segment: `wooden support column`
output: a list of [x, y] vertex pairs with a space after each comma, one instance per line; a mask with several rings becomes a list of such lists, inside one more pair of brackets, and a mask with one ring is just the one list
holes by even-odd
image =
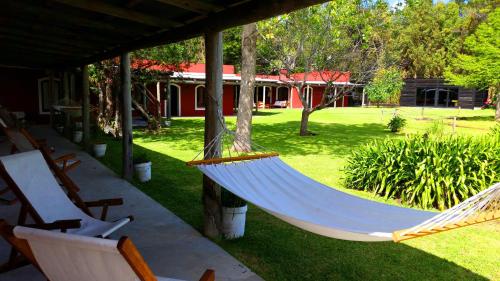
[[[222, 65], [223, 53], [222, 32], [212, 32], [205, 35], [206, 72], [205, 99], [205, 137], [204, 141], [206, 146], [216, 138], [216, 137], [223, 129], [220, 120], [219, 112], [222, 112], [222, 101], [223, 83], [222, 78], [223, 72]], [[204, 175], [203, 178], [203, 193], [204, 215], [204, 226], [203, 230], [205, 235], [212, 238], [221, 236], [222, 222], [221, 215], [222, 211], [221, 202], [221, 187]], [[204, 159], [218, 158], [221, 157], [221, 142], [219, 141], [214, 144], [211, 149], [204, 151]]]
[[50, 114], [49, 121], [51, 127], [54, 128], [55, 124], [54, 123], [55, 121], [53, 105], [54, 105], [56, 97], [55, 98], [54, 71], [52, 70], [50, 70], [49, 75], [48, 87], [49, 95], [49, 106], [50, 106], [49, 110]]
[[167, 77], [166, 84], [165, 83], [166, 91], [166, 105], [167, 103], [166, 110], [166, 114], [167, 120], [171, 120], [171, 92], [170, 79], [171, 78]]
[[88, 65], [83, 65], [82, 68], [82, 115], [83, 137], [83, 144], [84, 150], [88, 150], [90, 146], [90, 103], [89, 82], [89, 78]]
[[132, 108], [131, 85], [130, 60], [130, 53], [125, 53], [121, 55], [120, 72], [121, 77], [122, 103], [122, 140], [122, 177], [128, 180], [131, 180], [133, 175], [133, 156], [132, 121]]

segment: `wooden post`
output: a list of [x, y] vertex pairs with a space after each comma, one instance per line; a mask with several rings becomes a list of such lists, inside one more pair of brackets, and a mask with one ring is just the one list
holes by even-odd
[[[223, 52], [222, 39], [222, 32], [212, 32], [205, 35], [206, 73], [205, 110], [205, 146], [209, 144], [223, 129], [220, 120], [221, 117], [218, 112], [222, 112], [222, 97], [223, 85], [222, 76], [223, 72], [222, 67]], [[221, 214], [222, 210], [221, 205], [221, 187], [204, 175], [203, 180], [204, 227], [203, 230], [205, 235], [212, 238], [220, 237], [221, 232]], [[219, 141], [214, 144], [211, 149], [204, 151], [204, 159], [218, 158], [221, 157], [221, 142]]]
[[132, 109], [131, 86], [130, 59], [130, 53], [123, 53], [120, 58], [120, 68], [122, 96], [122, 158], [122, 177], [128, 180], [132, 180], [133, 170], [133, 156], [132, 121]]
[[69, 105], [70, 89], [69, 73], [66, 70], [63, 74], [63, 80], [64, 98], [64, 105]]
[[167, 120], [171, 120], [171, 94], [170, 79], [171, 78], [167, 77], [166, 84], [165, 83], [166, 91], [166, 97], [167, 107], [166, 114]]
[[49, 75], [48, 92], [49, 90], [49, 106], [50, 106], [49, 110], [50, 114], [49, 121], [51, 127], [53, 127], [55, 126], [54, 121], [54, 111], [53, 107], [55, 99], [54, 71], [52, 70], [50, 70]]
[[83, 136], [83, 146], [85, 150], [89, 150], [90, 140], [90, 105], [89, 82], [89, 78], [88, 65], [83, 65], [82, 68], [82, 114]]
[[161, 83], [158, 81], [156, 84], [156, 94], [158, 106], [157, 107], [158, 120], [161, 120]]
[[335, 101], [334, 102], [334, 108], [338, 107], [337, 106], [337, 87], [335, 87], [334, 90]]
[[365, 87], [363, 87], [362, 94], [362, 107], [365, 107]]

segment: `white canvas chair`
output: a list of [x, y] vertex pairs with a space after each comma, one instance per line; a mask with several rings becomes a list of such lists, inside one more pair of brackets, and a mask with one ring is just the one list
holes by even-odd
[[[124, 281], [151, 281], [155, 280], [162, 281], [174, 281], [179, 279], [173, 279], [155, 276], [135, 246], [129, 238], [123, 237], [119, 240], [112, 240], [82, 236], [18, 226], [13, 229], [0, 219], [0, 234], [32, 262], [45, 276], [49, 281], [86, 281], [90, 280], [99, 281], [117, 280]], [[207, 270], [199, 281], [214, 281], [214, 272], [211, 270]]]
[[[68, 232], [82, 235], [106, 237], [124, 225], [131, 221], [132, 217], [128, 217], [112, 222], [108, 222], [94, 218], [90, 212], [89, 207], [97, 207], [101, 202], [107, 212], [107, 205], [116, 205], [120, 203], [115, 199], [111, 199], [112, 203], [106, 204], [107, 199], [88, 203], [82, 201], [72, 187], [67, 190], [72, 194], [68, 196], [63, 190], [49, 168], [40, 151], [35, 150], [26, 152], [0, 157], [0, 174], [10, 188], [21, 202], [23, 211], [32, 217], [36, 223], [44, 224], [62, 220], [80, 220], [82, 227], [75, 229], [69, 229]], [[63, 184], [68, 184], [69, 178], [65, 177], [62, 179]], [[25, 222], [20, 215], [20, 224]]]
[[52, 152], [47, 146], [45, 140], [38, 140], [33, 137], [26, 129], [22, 128], [17, 128], [9, 127], [3, 118], [0, 117], [0, 126], [7, 137], [12, 144], [11, 153], [22, 152], [38, 149], [43, 153], [47, 161], [52, 161], [56, 163], [57, 167], [64, 171], [68, 171], [78, 166], [81, 162], [80, 160], [76, 159], [76, 155], [73, 153], [65, 154], [58, 157], [53, 158]]

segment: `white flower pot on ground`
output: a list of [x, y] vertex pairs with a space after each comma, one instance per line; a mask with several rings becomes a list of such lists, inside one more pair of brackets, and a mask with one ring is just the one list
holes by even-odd
[[146, 182], [150, 180], [151, 178], [151, 167], [152, 163], [150, 162], [146, 162], [144, 163], [140, 163], [134, 164], [134, 168], [136, 176], [140, 182]]
[[82, 141], [83, 133], [82, 131], [74, 131], [73, 134], [73, 142], [78, 143], [80, 143]]
[[223, 207], [223, 215], [222, 220], [223, 234], [226, 239], [233, 239], [241, 237], [244, 235], [246, 216], [247, 209], [247, 205], [243, 206], [234, 208], [230, 207]]
[[93, 149], [95, 157], [102, 157], [104, 156], [106, 151], [107, 145], [106, 143], [96, 143], [93, 145]]

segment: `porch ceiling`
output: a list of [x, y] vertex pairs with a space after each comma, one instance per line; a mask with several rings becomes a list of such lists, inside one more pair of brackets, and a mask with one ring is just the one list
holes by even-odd
[[326, 1], [322, 0], [44, 0], [18, 0], [14, 1], [3, 1], [0, 10], [0, 66], [41, 68], [77, 66], [116, 56], [123, 52], [180, 41], [198, 36], [208, 31], [216, 31], [260, 20]]

